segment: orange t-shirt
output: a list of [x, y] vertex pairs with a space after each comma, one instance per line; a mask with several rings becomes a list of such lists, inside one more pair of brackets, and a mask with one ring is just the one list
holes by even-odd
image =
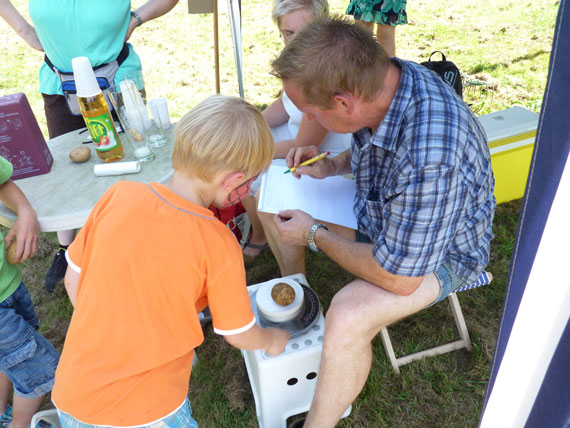
[[194, 350], [204, 339], [197, 314], [208, 305], [212, 314], [214, 330], [219, 334], [236, 334], [251, 328], [255, 322], [246, 285], [242, 254], [234, 235], [205, 208], [189, 202], [158, 183], [146, 184], [123, 181], [112, 186], [97, 203], [84, 226], [67, 252], [69, 266], [80, 274], [76, 304], [57, 371], [52, 398], [57, 407], [80, 421], [95, 425], [128, 426], [146, 424], [165, 417], [180, 406], [186, 398]]

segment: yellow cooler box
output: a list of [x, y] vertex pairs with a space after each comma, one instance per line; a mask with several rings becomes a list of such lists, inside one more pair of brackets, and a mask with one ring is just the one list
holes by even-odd
[[495, 195], [498, 204], [523, 197], [526, 185], [537, 130], [539, 114], [518, 106], [481, 116], [478, 118], [486, 132], [490, 150], [492, 166], [495, 178]]

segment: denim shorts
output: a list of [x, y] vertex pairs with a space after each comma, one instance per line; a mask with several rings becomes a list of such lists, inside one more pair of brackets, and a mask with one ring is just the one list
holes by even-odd
[[454, 291], [467, 283], [460, 278], [459, 278], [454, 270], [447, 263], [442, 263], [442, 265], [434, 272], [439, 282], [440, 286], [440, 292], [437, 298], [430, 306], [431, 306], [446, 298]]
[[[185, 402], [174, 412], [162, 419], [147, 425], [138, 425], [137, 428], [198, 428], [197, 422], [192, 418], [190, 404], [188, 398], [186, 398]], [[77, 420], [70, 415], [58, 409], [58, 413], [62, 428], [99, 428], [112, 427], [109, 425], [93, 425], [81, 422]]]
[[52, 390], [56, 368], [59, 360], [59, 353], [50, 342], [38, 333], [39, 324], [28, 292], [23, 281], [13, 294], [0, 303], [0, 372], [4, 372], [13, 384], [16, 394], [24, 398], [34, 398], [39, 397]]

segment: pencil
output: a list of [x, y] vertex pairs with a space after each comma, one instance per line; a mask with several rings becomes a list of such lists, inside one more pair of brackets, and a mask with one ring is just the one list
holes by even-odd
[[309, 165], [318, 161], [322, 159], [328, 155], [330, 155], [330, 151], [327, 151], [316, 156], [303, 162], [297, 167], [292, 167], [285, 171], [284, 174], [291, 172], [294, 172], [298, 167], [305, 166]]

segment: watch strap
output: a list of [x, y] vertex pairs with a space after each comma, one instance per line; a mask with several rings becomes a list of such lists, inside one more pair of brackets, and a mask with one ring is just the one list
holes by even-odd
[[143, 23], [143, 22], [140, 16], [135, 11], [131, 11], [130, 14], [133, 18], [134, 17], [137, 22], [137, 26], [141, 26]]
[[326, 226], [321, 223], [315, 223], [310, 227], [308, 235], [307, 243], [308, 249], [314, 252], [318, 252], [320, 251], [314, 239], [315, 237], [316, 231], [320, 228], [324, 228], [325, 230], [329, 230]]

